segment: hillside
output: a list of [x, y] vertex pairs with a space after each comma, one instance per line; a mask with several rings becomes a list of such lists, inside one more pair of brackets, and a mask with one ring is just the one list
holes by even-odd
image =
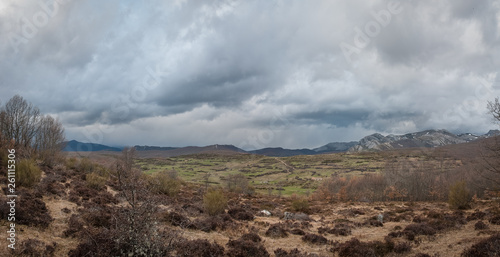
[[105, 145], [92, 143], [84, 143], [74, 140], [70, 140], [72, 141], [64, 142], [65, 146], [62, 151], [72, 152], [71, 151], [79, 152], [83, 152], [104, 151], [121, 151], [122, 149]]
[[426, 148], [432, 148], [442, 146], [465, 143], [494, 136], [500, 134], [500, 131], [496, 130], [491, 130], [486, 134], [479, 136], [474, 135], [469, 133], [456, 135], [446, 130], [427, 130], [425, 131], [417, 132], [400, 135], [390, 135], [384, 136], [378, 133], [373, 134], [365, 137], [360, 140], [359, 143], [349, 149], [348, 152], [379, 151], [398, 149], [421, 147]]

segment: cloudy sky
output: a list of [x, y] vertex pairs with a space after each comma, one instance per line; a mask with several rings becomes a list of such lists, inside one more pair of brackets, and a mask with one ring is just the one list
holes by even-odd
[[0, 98], [2, 104], [18, 93], [44, 112], [58, 117], [65, 127], [67, 139], [115, 145], [146, 145], [175, 146], [221, 144], [232, 144], [245, 149], [279, 146], [290, 148], [317, 147], [329, 142], [357, 140], [371, 133], [400, 134], [429, 129], [447, 129], [455, 133], [468, 132], [483, 134], [496, 127], [487, 112], [486, 103], [500, 94], [500, 2], [485, 0], [402, 1], [328, 0], [190, 0], [152, 1], [2, 0], [0, 6]]

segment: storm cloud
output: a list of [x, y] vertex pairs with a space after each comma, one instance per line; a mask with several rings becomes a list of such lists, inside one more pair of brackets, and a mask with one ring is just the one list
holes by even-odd
[[0, 2], [0, 100], [4, 103], [17, 93], [62, 122], [68, 139], [115, 145], [141, 144], [168, 146], [231, 144], [247, 149], [276, 146], [292, 148], [315, 147], [331, 142], [357, 140], [371, 133], [407, 133], [427, 129], [447, 129], [455, 133], [468, 132], [483, 134], [494, 127], [485, 104], [500, 95], [500, 77], [496, 75], [500, 66], [500, 3], [496, 1], [368, 1], [230, 0], [209, 1], [193, 0], [161, 1], [141, 1], [8, 0]]

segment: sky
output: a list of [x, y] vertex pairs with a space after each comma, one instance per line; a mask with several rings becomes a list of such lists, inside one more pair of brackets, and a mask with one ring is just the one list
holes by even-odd
[[372, 133], [401, 134], [430, 129], [446, 129], [455, 133], [469, 132], [479, 134], [498, 128], [488, 113], [487, 103], [500, 95], [500, 1], [478, 0], [407, 1], [267, 0], [150, 0], [146, 1], [2, 0], [0, 4], [0, 100], [3, 105], [17, 93], [45, 113], [57, 117], [64, 127], [67, 139], [112, 145], [201, 146], [215, 144], [231, 144], [247, 150], [267, 147], [314, 148], [330, 142], [358, 140]]

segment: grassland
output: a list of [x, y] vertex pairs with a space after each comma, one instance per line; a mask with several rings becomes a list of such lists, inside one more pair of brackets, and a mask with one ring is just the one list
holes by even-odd
[[459, 161], [451, 157], [440, 157], [424, 155], [419, 152], [413, 152], [405, 153], [396, 152], [392, 153], [371, 153], [353, 154], [341, 153], [305, 156], [281, 157], [271, 157], [237, 153], [228, 155], [212, 154], [208, 153], [165, 158], [138, 158], [135, 163], [139, 169], [148, 174], [163, 171], [175, 171], [183, 180], [199, 184], [205, 184], [208, 173], [208, 184], [224, 186], [228, 176], [236, 174], [244, 174], [248, 179], [250, 184], [258, 193], [267, 194], [278, 194], [278, 188], [283, 195], [300, 194], [307, 194], [313, 191], [321, 184], [323, 180], [333, 175], [344, 176], [359, 176], [383, 171], [389, 159], [404, 159], [410, 162], [422, 162], [439, 164], [445, 161], [447, 169], [461, 165]]

